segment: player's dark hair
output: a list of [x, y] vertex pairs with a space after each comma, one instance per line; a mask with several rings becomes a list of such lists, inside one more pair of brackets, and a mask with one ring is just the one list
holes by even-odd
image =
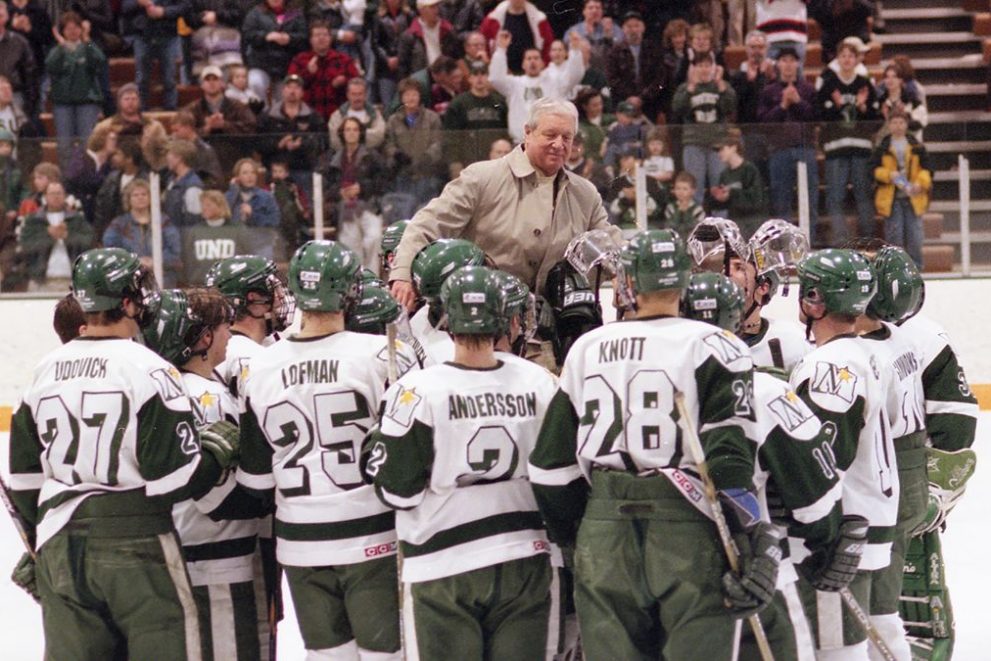
[[493, 348], [498, 341], [500, 336], [497, 334], [452, 334], [453, 342], [464, 344], [469, 350], [478, 350], [486, 348], [490, 342]]
[[85, 313], [85, 325], [90, 326], [108, 326], [124, 319], [126, 315], [122, 306], [114, 309], [94, 312], [89, 312]]
[[204, 324], [208, 327], [212, 328], [231, 321], [233, 314], [232, 308], [227, 300], [218, 289], [210, 287], [197, 287], [185, 290], [191, 313]]
[[53, 327], [60, 340], [64, 344], [74, 339], [80, 335], [80, 327], [86, 325], [86, 317], [78, 302], [71, 293], [59, 300], [55, 308], [53, 318]]

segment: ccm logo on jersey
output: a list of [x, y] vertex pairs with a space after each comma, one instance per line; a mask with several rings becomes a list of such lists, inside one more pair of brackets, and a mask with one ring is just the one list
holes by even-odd
[[395, 553], [397, 549], [397, 542], [391, 542], [364, 548], [364, 556], [367, 558], [371, 558]]
[[535, 551], [540, 552], [550, 552], [550, 546], [548, 542], [541, 540], [535, 540], [533, 543], [533, 547]]
[[702, 500], [703, 494], [696, 486], [694, 482], [685, 474], [678, 470], [672, 470], [670, 474], [675, 484], [686, 497], [693, 502], [698, 502]]

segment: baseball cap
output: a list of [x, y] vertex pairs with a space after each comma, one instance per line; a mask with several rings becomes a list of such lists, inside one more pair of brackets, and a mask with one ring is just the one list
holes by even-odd
[[860, 38], [855, 36], [844, 38], [843, 43], [844, 43], [855, 47], [859, 53], [864, 54], [870, 51], [870, 47], [865, 44]]
[[619, 103], [616, 108], [617, 112], [622, 113], [628, 115], [636, 115], [636, 109], [633, 104], [627, 101], [622, 101], [624, 102]]
[[639, 11], [633, 10], [627, 12], [622, 15], [621, 24], [624, 24], [629, 20], [635, 19], [643, 22], [644, 20], [642, 15]]
[[483, 61], [479, 60], [475, 60], [470, 63], [469, 68], [469, 75], [488, 74], [489, 70], [488, 65]]
[[283, 83], [285, 85], [291, 83], [297, 84], [301, 86], [305, 86], [304, 82], [301, 76], [297, 74], [289, 74], [284, 78]]
[[442, 0], [416, 0], [416, 6], [419, 7], [431, 6], [439, 4]]
[[204, 80], [210, 76], [214, 76], [222, 80], [223, 80], [223, 73], [219, 66], [213, 65], [209, 65], [204, 67], [199, 76], [200, 81]]
[[15, 136], [8, 130], [0, 127], [0, 142], [11, 142], [11, 143], [15, 142]]

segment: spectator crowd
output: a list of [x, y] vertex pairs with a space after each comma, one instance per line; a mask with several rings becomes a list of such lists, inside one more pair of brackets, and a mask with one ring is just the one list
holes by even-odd
[[[195, 284], [213, 261], [247, 250], [283, 260], [313, 234], [315, 217], [373, 268], [383, 225], [410, 217], [472, 162], [503, 156], [522, 140], [528, 109], [540, 97], [572, 100], [581, 119], [566, 167], [596, 185], [613, 225], [635, 228], [637, 169], [646, 172], [648, 224], [687, 233], [705, 215], [732, 217], [748, 234], [770, 216], [796, 220], [798, 162], [806, 164], [814, 244], [823, 246], [877, 233], [876, 218], [884, 218], [884, 238], [907, 249], [921, 266], [921, 220], [933, 182], [921, 133], [926, 123], [925, 94], [905, 56], [872, 73], [866, 66], [873, 2], [836, 0], [679, 1], [613, 0], [245, 0], [84, 0], [78, 1], [0, 0], [0, 285], [3, 291], [63, 290], [73, 257], [95, 245], [122, 246], [150, 260], [152, 200], [159, 194], [163, 216], [163, 254], [168, 284]], [[809, 17], [823, 27], [821, 74], [807, 62]], [[847, 225], [847, 186], [855, 203], [855, 224]], [[115, 74], [133, 56], [133, 81]], [[147, 180], [159, 172], [162, 190], [152, 192]], [[323, 190], [313, 190], [313, 172], [322, 174]]]

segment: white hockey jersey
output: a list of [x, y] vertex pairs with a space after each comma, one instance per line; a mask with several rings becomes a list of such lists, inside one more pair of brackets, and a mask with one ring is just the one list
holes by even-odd
[[883, 358], [895, 370], [899, 406], [897, 415], [889, 421], [896, 448], [899, 440], [908, 435], [925, 432], [925, 397], [922, 384], [922, 357], [907, 331], [893, 325], [882, 322], [882, 328], [875, 332], [863, 335], [863, 339], [874, 342], [878, 345], [874, 349], [879, 358]]
[[[312, 338], [289, 337], [265, 349], [253, 358], [242, 382], [243, 395], [241, 460], [236, 480], [250, 490], [265, 492], [274, 488], [276, 509], [274, 526], [278, 561], [289, 566], [320, 566], [356, 563], [395, 552], [394, 513], [377, 499], [371, 486], [364, 483], [359, 467], [361, 444], [376, 421], [388, 374], [386, 337], [344, 331]], [[408, 355], [398, 365], [416, 365], [416, 356]], [[397, 350], [411, 353], [404, 344]]]
[[403, 552], [402, 581], [413, 583], [441, 578], [516, 559], [549, 552], [549, 544], [528, 478], [527, 461], [556, 386], [553, 376], [543, 368], [518, 358], [499, 355], [498, 366], [490, 369], [471, 369], [448, 363], [408, 374], [388, 391], [380, 431], [375, 436], [368, 466], [381, 500], [397, 510], [396, 525]]
[[788, 320], [761, 318], [761, 330], [756, 335], [743, 335], [742, 339], [750, 348], [755, 367], [773, 367], [784, 370], [790, 374], [796, 364], [813, 349], [814, 345], [806, 340], [804, 328], [798, 323]]
[[[225, 474], [223, 481], [198, 500], [189, 499], [175, 504], [173, 508], [173, 518], [181, 542], [192, 585], [215, 585], [250, 581], [254, 578], [253, 559], [258, 529], [258, 519], [213, 521], [208, 515], [235, 487], [234, 471]], [[237, 403], [222, 383], [185, 371], [183, 377], [199, 426], [223, 420], [236, 422], [238, 418]]]
[[235, 398], [239, 397], [240, 392], [240, 382], [251, 358], [261, 352], [265, 347], [244, 334], [235, 332], [231, 336], [228, 343], [225, 361], [215, 368], [215, 377], [226, 386]]
[[442, 364], [454, 360], [454, 343], [447, 331], [435, 328], [429, 321], [429, 306], [425, 306], [418, 310], [410, 320], [410, 329], [414, 338], [418, 341], [423, 352], [423, 367]]
[[864, 516], [869, 522], [868, 543], [860, 563], [860, 570], [879, 570], [889, 564], [899, 499], [899, 483], [895, 462], [893, 438], [889, 423], [899, 411], [897, 378], [884, 353], [878, 350], [879, 343], [845, 334], [831, 340], [807, 355], [796, 367], [791, 377], [791, 385], [824, 424], [833, 427], [832, 457], [827, 457], [841, 476], [843, 513]]
[[[36, 550], [67, 524], [82, 501], [95, 494], [140, 490], [148, 497], [169, 495], [187, 486], [200, 464], [200, 447], [188, 395], [178, 370], [149, 349], [129, 339], [82, 337], [61, 346], [41, 361], [12, 421], [10, 459], [12, 492], [39, 490]], [[149, 512], [162, 509], [149, 500]]]

